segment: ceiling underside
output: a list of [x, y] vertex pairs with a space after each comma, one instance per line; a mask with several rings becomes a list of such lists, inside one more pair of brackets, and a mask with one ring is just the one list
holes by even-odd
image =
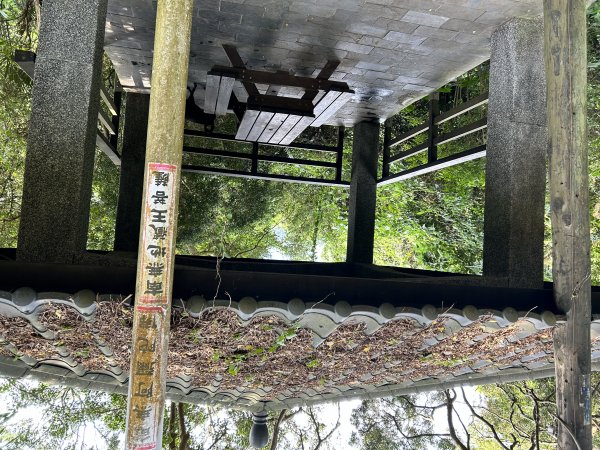
[[[202, 106], [207, 73], [214, 64], [230, 65], [221, 45], [228, 44], [236, 46], [242, 58], [250, 68], [269, 71], [278, 71], [305, 76], [316, 76], [329, 59], [342, 62], [330, 79], [346, 82], [357, 94], [327, 122], [331, 125], [351, 125], [364, 120], [385, 119], [417, 99], [438, 88], [489, 58], [491, 33], [511, 17], [532, 17], [541, 14], [541, 0], [243, 0], [196, 0], [194, 8], [188, 85], [199, 83], [195, 101]], [[152, 54], [157, 2], [149, 0], [109, 0], [105, 42], [106, 50], [115, 67], [121, 83], [126, 90], [145, 92], [151, 87]], [[234, 91], [243, 99], [246, 93], [238, 82]], [[278, 95], [299, 96], [301, 92], [283, 90]], [[258, 86], [264, 92], [268, 86]]]

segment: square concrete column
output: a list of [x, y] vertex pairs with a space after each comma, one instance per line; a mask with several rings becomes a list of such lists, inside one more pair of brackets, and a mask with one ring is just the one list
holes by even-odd
[[483, 272], [485, 276], [505, 278], [511, 287], [541, 288], [543, 284], [543, 255], [546, 153], [547, 145], [546, 110], [545, 101], [546, 95], [543, 53], [543, 25], [540, 19], [513, 19], [501, 27], [492, 35], [490, 67], [485, 202]]
[[369, 264], [373, 263], [373, 256], [377, 183], [378, 152], [379, 138], [379, 124], [371, 122], [362, 122], [354, 125], [353, 134], [352, 169], [350, 191], [350, 199], [348, 225], [347, 262], [365, 263]]
[[124, 95], [124, 104], [121, 110], [121, 119], [123, 123], [121, 130], [120, 148], [121, 160], [119, 192], [116, 222], [114, 251], [124, 251], [137, 252], [138, 246], [144, 178], [144, 169], [148, 120], [150, 96], [146, 94], [130, 93]]
[[107, 0], [53, 0], [43, 2], [39, 40], [32, 95], [32, 111], [30, 121], [24, 179], [24, 187], [17, 253], [18, 260], [30, 262], [72, 262], [75, 254], [86, 249], [100, 85], [101, 63], [107, 5]]

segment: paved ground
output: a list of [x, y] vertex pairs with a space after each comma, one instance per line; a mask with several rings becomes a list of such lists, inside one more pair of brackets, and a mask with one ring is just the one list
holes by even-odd
[[[542, 0], [196, 0], [194, 17], [189, 82], [205, 83], [207, 70], [215, 64], [229, 64], [221, 45], [226, 43], [236, 45], [243, 59], [254, 68], [284, 71], [301, 75], [315, 75], [328, 59], [339, 59], [342, 63], [332, 78], [345, 81], [356, 93], [355, 97], [331, 119], [329, 123], [351, 125], [362, 120], [389, 117], [407, 105], [489, 58], [489, 36], [501, 24], [514, 16], [533, 16], [540, 13]], [[122, 83], [126, 88], [144, 90], [150, 87], [155, 9], [155, 0], [109, 0], [109, 11], [106, 27], [106, 49], [114, 63]], [[199, 89], [196, 98], [200, 101], [205, 94]]]

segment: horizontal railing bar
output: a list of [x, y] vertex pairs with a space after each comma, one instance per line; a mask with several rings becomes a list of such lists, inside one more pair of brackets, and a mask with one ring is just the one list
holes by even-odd
[[482, 119], [456, 129], [448, 133], [441, 135], [434, 139], [434, 145], [441, 145], [463, 137], [471, 134], [477, 131], [487, 128], [487, 118], [482, 118]]
[[232, 170], [228, 169], [214, 168], [199, 166], [184, 165], [182, 168], [182, 172], [197, 173], [212, 175], [221, 175], [246, 178], [252, 178], [273, 181], [293, 182], [297, 183], [341, 187], [348, 188], [351, 183], [341, 181], [322, 179], [317, 179], [305, 177], [297, 177], [284, 175], [259, 173], [253, 174], [249, 172]]
[[96, 134], [96, 145], [101, 151], [107, 155], [107, 156], [115, 165], [120, 166], [121, 162], [120, 157], [114, 148], [102, 133], [98, 130]]
[[450, 120], [471, 110], [488, 102], [488, 94], [487, 92], [465, 102], [454, 108], [439, 115], [435, 119], [435, 123], [440, 124]]
[[403, 171], [399, 173], [388, 176], [379, 180], [377, 185], [382, 186], [401, 181], [456, 165], [486, 156], [486, 145], [482, 145], [438, 160]]
[[117, 134], [117, 131], [112, 121], [101, 108], [99, 109], [98, 110], [98, 119], [103, 126], [107, 129], [110, 134], [115, 135]]
[[260, 161], [280, 163], [292, 164], [313, 166], [318, 167], [324, 167], [333, 168], [337, 167], [335, 162], [320, 161], [289, 158], [277, 156], [258, 155], [258, 160]]
[[191, 153], [210, 156], [215, 156], [228, 158], [241, 159], [252, 159], [253, 157], [251, 153], [232, 152], [230, 151], [214, 149], [194, 147], [184, 146], [182, 151], [185, 153]]
[[232, 152], [223, 150], [183, 146], [183, 152], [187, 153], [191, 153], [204, 155], [238, 159], [245, 159], [250, 160], [255, 158], [259, 161], [281, 163], [313, 166], [335, 168], [337, 163], [333, 162], [299, 159], [280, 156], [260, 155], [253, 155], [250, 153]]
[[117, 113], [117, 108], [113, 101], [110, 97], [104, 86], [101, 86], [100, 94], [101, 98], [108, 108], [113, 116], [119, 115]]
[[420, 134], [429, 129], [428, 123], [425, 123], [404, 133], [397, 137], [391, 140], [389, 146], [390, 148], [395, 146], [408, 140], [419, 134]]
[[[190, 130], [186, 129], [183, 136], [190, 137], [200, 137], [243, 143], [251, 146], [252, 142], [238, 139], [235, 138], [235, 135], [231, 135], [222, 133], [210, 133], [198, 130]], [[331, 152], [337, 152], [339, 151], [337, 146], [329, 146], [314, 144], [299, 144], [287, 145], [271, 143], [260, 143], [261, 146], [268, 146], [290, 148]]]
[[410, 149], [399, 153], [389, 158], [388, 163], [389, 164], [399, 161], [403, 160], [409, 157], [420, 153], [428, 149], [428, 143], [424, 143], [414, 147]]

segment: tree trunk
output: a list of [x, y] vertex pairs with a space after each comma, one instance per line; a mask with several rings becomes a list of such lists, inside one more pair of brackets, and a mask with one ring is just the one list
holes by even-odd
[[586, 72], [587, 66], [586, 43], [586, 0], [544, 0], [545, 63], [546, 67], [549, 143], [554, 295], [556, 304], [566, 315], [566, 323], [556, 328], [554, 335], [557, 413], [559, 418], [558, 435], [558, 449], [592, 449], [590, 395], [591, 350], [590, 341], [591, 299], [590, 276], [590, 235], [588, 193], [588, 166], [586, 124]]

